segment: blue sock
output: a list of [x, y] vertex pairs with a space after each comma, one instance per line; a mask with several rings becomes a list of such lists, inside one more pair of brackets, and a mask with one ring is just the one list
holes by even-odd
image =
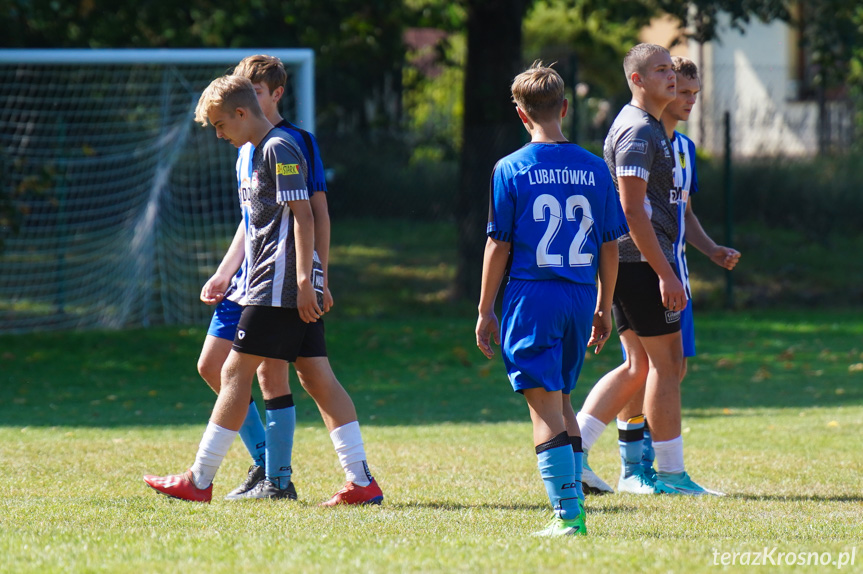
[[625, 422], [618, 420], [617, 422], [619, 438], [619, 444], [622, 466], [622, 476], [627, 477], [631, 476], [640, 469], [641, 465], [643, 446], [643, 433], [645, 424], [643, 415], [631, 418]]
[[574, 519], [581, 513], [574, 475], [575, 465], [569, 438], [565, 431], [547, 442], [535, 447], [538, 461], [538, 467], [554, 512], [560, 519]]
[[582, 447], [582, 440], [580, 436], [569, 436], [574, 458], [575, 470], [574, 477], [577, 485], [576, 488], [579, 500], [584, 501], [584, 496], [582, 480], [583, 464], [584, 455]]
[[251, 456], [255, 465], [260, 466], [264, 466], [266, 433], [258, 410], [253, 398], [250, 403], [246, 417], [239, 431], [239, 435]]
[[265, 401], [266, 413], [266, 455], [265, 468], [266, 478], [279, 488], [283, 489], [287, 487], [291, 480], [292, 471], [291, 460], [294, 432], [296, 424], [296, 413], [292, 396], [290, 394]]
[[643, 438], [642, 465], [645, 469], [650, 469], [653, 467], [655, 458], [655, 452], [653, 448], [652, 440], [648, 422], [645, 419], [645, 425], [643, 433]]

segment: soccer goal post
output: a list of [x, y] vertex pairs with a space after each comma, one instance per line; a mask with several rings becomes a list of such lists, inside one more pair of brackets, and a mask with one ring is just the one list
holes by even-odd
[[282, 102], [282, 115], [302, 128], [314, 132], [314, 54], [310, 49], [244, 49], [0, 50], [0, 166], [4, 180], [0, 205], [0, 332], [23, 332], [42, 329], [114, 328], [155, 324], [204, 324], [212, 311], [197, 299], [202, 285], [215, 270], [240, 221], [235, 174], [236, 148], [192, 121], [199, 95], [211, 80], [230, 71], [245, 56], [262, 53], [280, 57], [289, 73], [289, 84]]

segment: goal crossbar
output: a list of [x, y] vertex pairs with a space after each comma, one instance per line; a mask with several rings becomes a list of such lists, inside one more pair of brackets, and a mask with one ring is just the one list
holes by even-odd
[[59, 49], [0, 49], [0, 64], [17, 64], [21, 63], [62, 65], [135, 64], [236, 64], [245, 57], [254, 54], [266, 54], [280, 58], [284, 64], [292, 64], [296, 73], [292, 74], [292, 85], [296, 98], [296, 122], [310, 132], [315, 132], [314, 105], [314, 50], [306, 48], [281, 49], [273, 48], [242, 48], [220, 49], [193, 48], [161, 49], [107, 49], [63, 48]]

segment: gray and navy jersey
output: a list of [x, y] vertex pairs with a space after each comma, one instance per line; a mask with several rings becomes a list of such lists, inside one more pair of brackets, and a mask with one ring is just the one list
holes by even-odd
[[[616, 188], [620, 189], [618, 178], [622, 176], [635, 176], [647, 181], [647, 192], [645, 198], [645, 206], [662, 251], [669, 263], [676, 266], [675, 245], [679, 232], [678, 202], [681, 198], [679, 184], [676, 179], [675, 163], [670, 143], [661, 123], [645, 111], [628, 103], [617, 116], [606, 138], [604, 146], [604, 159], [609, 168]], [[637, 262], [646, 261], [636, 246], [629, 233], [618, 238], [620, 262]]]
[[[294, 235], [294, 216], [287, 202], [310, 199], [306, 184], [307, 165], [297, 144], [281, 130], [273, 129], [266, 135], [256, 148], [247, 143], [241, 150], [237, 165], [238, 178], [240, 182], [239, 192], [246, 238], [245, 249], [245, 296], [240, 304], [297, 308], [297, 292], [296, 253]], [[312, 282], [316, 289], [322, 289], [323, 278], [320, 263], [315, 253]], [[243, 178], [241, 174], [248, 174], [248, 178]]]

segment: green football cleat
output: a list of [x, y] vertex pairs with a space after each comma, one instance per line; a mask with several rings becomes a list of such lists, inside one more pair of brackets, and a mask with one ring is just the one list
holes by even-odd
[[587, 534], [585, 523], [585, 513], [583, 505], [579, 501], [580, 514], [575, 518], [567, 520], [555, 516], [544, 529], [534, 533], [533, 536], [538, 537], [580, 536], [586, 536]]
[[680, 494], [694, 496], [706, 495], [719, 496], [725, 496], [724, 493], [704, 488], [693, 481], [686, 471], [679, 473], [657, 473], [659, 483], [659, 480], [672, 489], [674, 494]]

